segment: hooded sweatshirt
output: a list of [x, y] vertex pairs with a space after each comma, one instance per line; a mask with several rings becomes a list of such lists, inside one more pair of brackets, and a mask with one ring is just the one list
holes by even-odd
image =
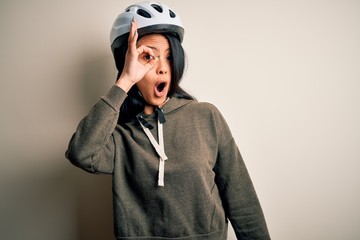
[[[95, 105], [88, 114], [80, 123], [70, 141], [66, 156], [73, 164], [91, 173], [112, 174], [115, 238], [120, 239], [147, 239], [226, 240], [229, 219], [238, 239], [270, 239], [263, 213], [247, 170], [233, 137], [224, 119], [218, 110], [211, 104], [173, 97], [161, 108], [166, 120], [163, 124], [158, 122], [157, 114], [143, 116], [147, 123], [154, 127], [149, 130], [155, 141], [161, 146], [160, 134], [163, 138], [163, 150], [167, 159], [162, 159], [143, 127], [137, 120], [124, 124], [118, 125], [119, 109], [128, 95], [120, 88], [114, 85]], [[162, 133], [158, 132], [161, 124]], [[159, 179], [164, 181], [159, 185]], [[159, 174], [163, 170], [163, 177]]]

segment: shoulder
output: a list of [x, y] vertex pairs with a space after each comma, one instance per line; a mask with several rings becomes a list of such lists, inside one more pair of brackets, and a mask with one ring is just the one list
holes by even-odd
[[187, 99], [174, 97], [169, 102], [164, 105], [163, 109], [165, 113], [178, 112], [184, 113], [185, 112], [192, 112], [194, 111], [198, 113], [213, 112], [219, 112], [219, 111], [213, 104], [206, 102], [200, 102], [196, 100], [191, 99]]
[[190, 117], [194, 119], [199, 119], [203, 122], [211, 122], [216, 125], [218, 126], [222, 126], [226, 125], [226, 121], [223, 116], [219, 109], [213, 104], [208, 102], [202, 102], [194, 101], [192, 102], [186, 106], [186, 114], [191, 116]]
[[228, 142], [229, 140], [227, 139], [232, 138], [232, 135], [228, 125], [224, 117], [220, 111], [214, 104], [207, 102], [196, 102], [196, 101], [191, 103], [188, 107], [192, 109], [189, 112], [190, 118], [202, 124], [207, 126], [207, 127], [215, 130], [217, 135], [219, 139], [224, 139], [223, 142]]
[[172, 100], [164, 106], [165, 113], [172, 114], [179, 116], [185, 117], [191, 119], [197, 119], [203, 121], [218, 121], [223, 119], [222, 115], [219, 110], [214, 104], [207, 102], [200, 102], [196, 100], [179, 99], [177, 98]]
[[189, 104], [188, 106], [189, 108], [198, 113], [206, 113], [216, 115], [221, 115], [220, 111], [219, 110], [214, 104], [207, 102], [202, 102], [194, 101]]

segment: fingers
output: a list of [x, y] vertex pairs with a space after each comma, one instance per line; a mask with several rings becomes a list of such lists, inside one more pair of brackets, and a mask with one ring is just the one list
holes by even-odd
[[137, 30], [137, 23], [135, 19], [133, 18], [131, 23], [129, 35], [128, 41], [128, 45], [129, 49], [134, 50], [136, 50], [136, 45], [138, 37]]
[[128, 41], [129, 46], [128, 47], [132, 53], [138, 55], [146, 54], [151, 57], [150, 58], [146, 60], [150, 61], [154, 59], [154, 53], [152, 49], [144, 46], [137, 47], [138, 34], [137, 29], [138, 26], [136, 21], [133, 17], [131, 24]]
[[154, 53], [152, 49], [143, 45], [142, 45], [137, 48], [138, 57], [138, 61], [141, 65], [145, 67], [146, 71], [146, 72], [152, 69], [155, 65], [156, 58], [154, 57]]
[[137, 48], [137, 52], [139, 56], [141, 55], [143, 59], [148, 61], [152, 61], [156, 58], [155, 57], [154, 53], [152, 49], [144, 45], [142, 45]]
[[[144, 74], [148, 71], [153, 68], [155, 59], [153, 50], [150, 48], [146, 46], [142, 45], [138, 47], [137, 46], [138, 35], [137, 28], [138, 26], [136, 20], [133, 18], [131, 23], [129, 35], [128, 40], [128, 49], [126, 58], [126, 66], [129, 71], [133, 73], [138, 72], [138, 73], [143, 72]], [[146, 67], [144, 68], [141, 67]]]

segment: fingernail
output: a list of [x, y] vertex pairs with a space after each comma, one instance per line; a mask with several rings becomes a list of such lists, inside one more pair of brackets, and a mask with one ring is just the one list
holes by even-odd
[[136, 21], [135, 20], [135, 17], [133, 15], [132, 22]]
[[134, 38], [137, 33], [137, 30], [135, 30], [134, 33]]

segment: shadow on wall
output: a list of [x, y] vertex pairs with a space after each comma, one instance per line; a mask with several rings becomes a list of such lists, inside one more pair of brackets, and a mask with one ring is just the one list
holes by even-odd
[[[84, 171], [71, 165], [72, 169], [70, 179], [73, 179], [69, 183], [74, 189], [76, 207], [76, 211], [77, 239], [82, 240], [113, 239], [114, 237], [112, 198], [112, 180], [111, 175], [101, 175], [91, 174]], [[92, 51], [87, 51], [80, 61], [80, 70], [78, 78], [74, 81], [79, 84], [78, 101], [83, 104], [83, 110], [87, 113], [90, 109], [110, 88], [115, 81], [116, 73], [114, 69], [114, 63], [111, 55], [106, 55], [102, 52], [97, 54]]]
[[[112, 56], [110, 50], [106, 51], [108, 52], [96, 54], [92, 54], [88, 52], [81, 57], [80, 64], [77, 79], [73, 79], [79, 85], [75, 88], [79, 92], [74, 92], [74, 95], [79, 95], [79, 99], [76, 100], [79, 101], [83, 104], [84, 111], [88, 112], [93, 105], [99, 100], [101, 96], [105, 94], [115, 82], [117, 73], [114, 61]], [[104, 53], [108, 53], [107, 55]]]
[[67, 181], [73, 189], [75, 200], [75, 221], [77, 234], [77, 239], [82, 240], [114, 239], [112, 205], [111, 176], [103, 175], [94, 175], [85, 172], [81, 173], [79, 171], [71, 171], [70, 181]]
[[[0, 239], [6, 239], [19, 240], [23, 239], [36, 240], [44, 240], [48, 239], [57, 240], [83, 240], [114, 239], [113, 230], [111, 188], [111, 176], [90, 175], [73, 167], [62, 158], [55, 160], [59, 162], [57, 170], [40, 169], [44, 166], [36, 166], [39, 171], [24, 171], [21, 175], [11, 179], [7, 179], [6, 183], [2, 182], [2, 186], [8, 187], [8, 189], [3, 188], [2, 192], [0, 208]], [[30, 158], [26, 160], [33, 161]]]
[[[42, 91], [53, 92], [53, 99], [47, 99], [52, 106], [43, 110], [43, 114], [39, 114], [38, 118], [46, 118], [51, 115], [56, 117], [56, 121], [52, 123], [52, 118], [43, 125], [44, 121], [36, 121], [35, 117], [30, 123], [32, 130], [22, 134], [29, 134], [25, 139], [35, 143], [30, 142], [23, 149], [21, 143], [10, 147], [5, 157], [5, 173], [0, 175], [0, 239], [21, 240], [19, 239], [40, 240], [50, 239], [55, 240], [85, 240], [114, 239], [112, 200], [112, 187], [110, 175], [94, 175], [77, 168], [64, 158], [64, 154], [71, 136], [83, 114], [89, 111], [91, 107], [111, 86], [116, 75], [111, 55], [99, 54], [93, 50], [77, 59], [62, 60], [58, 66], [67, 65], [60, 72], [64, 72], [64, 79], [53, 89], [47, 86], [41, 89]], [[20, 135], [13, 138], [21, 138], [24, 136]]]

